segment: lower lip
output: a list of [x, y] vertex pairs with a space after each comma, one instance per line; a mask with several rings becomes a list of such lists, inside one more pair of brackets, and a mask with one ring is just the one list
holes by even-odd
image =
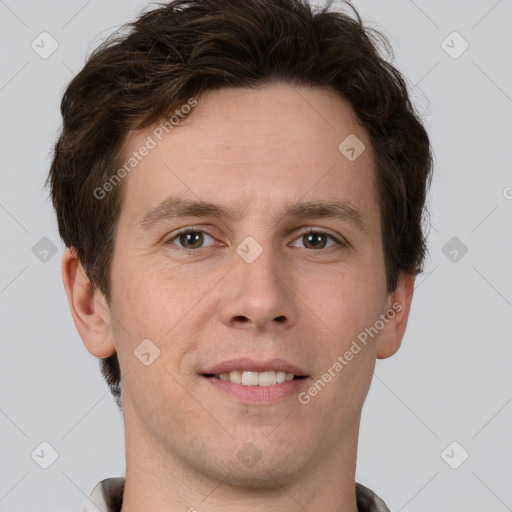
[[297, 395], [306, 384], [309, 379], [307, 378], [295, 379], [268, 386], [251, 386], [233, 383], [229, 381], [225, 381], [219, 378], [203, 376], [214, 388], [231, 396], [242, 402], [247, 403], [263, 404], [276, 402], [282, 399], [293, 395]]

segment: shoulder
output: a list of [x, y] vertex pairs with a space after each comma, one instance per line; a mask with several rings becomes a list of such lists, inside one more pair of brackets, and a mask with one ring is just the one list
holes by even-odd
[[359, 512], [390, 512], [390, 510], [382, 499], [370, 489], [361, 484], [356, 482], [356, 494], [357, 504]]
[[88, 499], [83, 512], [120, 512], [121, 508], [125, 482], [125, 477], [112, 477], [100, 481], [94, 488]]

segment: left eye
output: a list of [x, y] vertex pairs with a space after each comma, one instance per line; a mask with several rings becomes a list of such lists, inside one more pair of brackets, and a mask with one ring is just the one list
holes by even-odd
[[298, 237], [297, 240], [305, 240], [308, 245], [313, 245], [313, 247], [304, 247], [310, 249], [318, 249], [318, 248], [322, 249], [326, 248], [327, 238], [332, 240], [336, 243], [333, 245], [343, 245], [342, 242], [335, 238], [334, 236], [324, 232], [320, 231], [309, 230]]
[[[174, 241], [178, 240], [179, 244], [178, 247], [185, 250], [192, 250], [202, 248], [206, 237], [214, 241], [213, 237], [204, 231], [199, 231], [190, 230], [186, 231], [182, 231], [166, 241], [165, 244], [174, 245]], [[298, 236], [295, 240], [301, 240], [309, 246], [302, 245], [305, 249], [324, 249], [329, 239], [335, 243], [331, 245], [343, 245], [343, 243], [330, 234], [320, 231], [310, 230]]]

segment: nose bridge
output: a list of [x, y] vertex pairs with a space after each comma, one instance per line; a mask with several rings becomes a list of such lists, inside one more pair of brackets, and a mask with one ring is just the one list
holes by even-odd
[[282, 255], [277, 254], [272, 241], [268, 235], [263, 241], [263, 236], [260, 236], [261, 243], [256, 240], [253, 236], [249, 236], [240, 243], [236, 249], [237, 257], [234, 264], [236, 273], [241, 285], [246, 287], [246, 292], [254, 293], [259, 291], [273, 294], [281, 292], [280, 288], [283, 286], [282, 280], [278, 276], [278, 261]]
[[222, 306], [222, 314], [223, 322], [231, 326], [240, 323], [250, 323], [263, 330], [268, 324], [277, 323], [294, 323], [296, 316], [296, 306], [285, 269], [285, 265], [280, 264], [282, 256], [276, 249], [270, 236], [264, 236], [263, 231], [259, 241], [253, 236], [246, 237], [236, 248], [236, 252], [233, 256], [232, 270], [229, 275], [226, 293]]

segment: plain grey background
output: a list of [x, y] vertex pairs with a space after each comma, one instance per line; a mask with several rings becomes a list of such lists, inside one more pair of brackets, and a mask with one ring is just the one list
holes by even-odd
[[[363, 0], [353, 2], [367, 23], [387, 34], [395, 52], [395, 64], [409, 80], [413, 101], [424, 118], [437, 158], [430, 203], [432, 227], [428, 236], [430, 255], [423, 275], [418, 277], [409, 324], [400, 351], [390, 359], [377, 362], [374, 379], [362, 414], [356, 479], [376, 491], [394, 512], [512, 510], [512, 341], [510, 323], [512, 315], [512, 161], [510, 148], [512, 141], [512, 1]], [[0, 327], [2, 335], [0, 358], [0, 512], [19, 512], [29, 510], [48, 512], [81, 511], [94, 485], [104, 477], [125, 475], [123, 420], [99, 372], [98, 360], [87, 352], [73, 324], [61, 280], [60, 261], [63, 251], [47, 190], [43, 186], [60, 122], [59, 102], [65, 87], [99, 42], [149, 4], [145, 1], [97, 0], [48, 1], [0, 0], [0, 67], [1, 149], [0, 226], [2, 235], [0, 277]]]

